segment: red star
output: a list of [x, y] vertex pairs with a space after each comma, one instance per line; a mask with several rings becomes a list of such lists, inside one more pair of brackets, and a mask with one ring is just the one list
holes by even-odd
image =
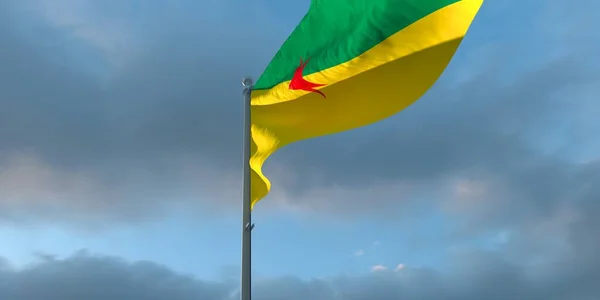
[[314, 89], [317, 87], [325, 86], [325, 84], [312, 83], [308, 81], [303, 78], [303, 72], [304, 68], [308, 62], [308, 58], [304, 63], [301, 58], [299, 67], [295, 71], [293, 77], [289, 85], [289, 90], [302, 90], [310, 92], [314, 92], [319, 94], [326, 98], [326, 96], [321, 91]]

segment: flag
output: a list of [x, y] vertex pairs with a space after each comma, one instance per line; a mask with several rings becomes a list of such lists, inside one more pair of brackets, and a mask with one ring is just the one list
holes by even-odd
[[251, 93], [251, 203], [252, 207], [270, 191], [271, 183], [262, 171], [263, 164], [269, 156], [280, 148], [296, 141], [341, 132], [374, 123], [397, 113], [417, 100], [434, 84], [452, 58], [484, 0], [313, 0], [307, 13], [276, 54], [256, 83]]

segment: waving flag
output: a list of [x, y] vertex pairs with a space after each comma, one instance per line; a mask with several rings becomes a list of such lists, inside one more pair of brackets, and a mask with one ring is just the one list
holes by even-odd
[[452, 58], [484, 0], [312, 0], [309, 11], [279, 50], [255, 85], [251, 95], [251, 199], [252, 207], [270, 191], [270, 182], [262, 171], [263, 164], [268, 157], [281, 147], [300, 140], [336, 133], [377, 122], [402, 110], [417, 100], [434, 84]]

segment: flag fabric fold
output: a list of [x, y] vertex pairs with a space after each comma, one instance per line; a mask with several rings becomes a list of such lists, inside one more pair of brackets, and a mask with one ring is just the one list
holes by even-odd
[[249, 163], [251, 168], [251, 202], [252, 207], [269, 193], [271, 184], [262, 171], [263, 164], [269, 156], [282, 147], [300, 140], [341, 132], [370, 124], [386, 118], [402, 110], [420, 98], [435, 82], [449, 63], [482, 4], [482, 0], [313, 0], [307, 13], [276, 54], [256, 83], [251, 95], [251, 155]]

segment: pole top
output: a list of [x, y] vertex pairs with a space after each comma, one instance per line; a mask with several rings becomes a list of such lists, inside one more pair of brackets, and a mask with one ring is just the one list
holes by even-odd
[[248, 88], [252, 86], [253, 84], [253, 79], [250, 77], [244, 77], [242, 80], [242, 85], [244, 88]]

